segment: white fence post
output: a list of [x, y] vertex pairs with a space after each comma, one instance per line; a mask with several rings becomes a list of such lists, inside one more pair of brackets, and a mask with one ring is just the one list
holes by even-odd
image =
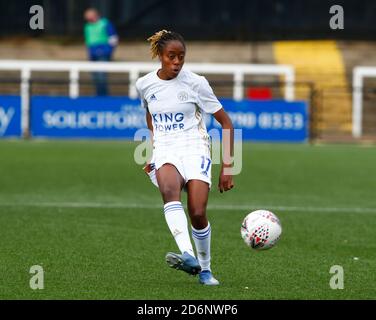
[[69, 88], [69, 94], [70, 98], [77, 98], [79, 95], [79, 71], [77, 68], [73, 68], [70, 70], [69, 77], [70, 81]]
[[136, 87], [135, 85], [137, 80], [139, 76], [139, 72], [135, 69], [131, 69], [129, 73], [129, 97], [133, 99], [136, 99], [138, 95], [137, 92]]
[[31, 71], [27, 68], [23, 68], [21, 71], [21, 83], [20, 87], [21, 109], [21, 128], [22, 136], [25, 138], [29, 137], [30, 133], [30, 127], [29, 129], [30, 119], [30, 81]]
[[352, 122], [352, 134], [354, 138], [360, 138], [362, 134], [362, 98], [363, 100], [362, 93], [363, 80], [361, 75], [355, 67], [354, 71], [353, 78], [353, 99]]
[[286, 70], [285, 80], [286, 82], [285, 95], [285, 99], [288, 101], [293, 101], [295, 98], [294, 86], [295, 80], [295, 76], [294, 69], [291, 67], [287, 67]]
[[365, 77], [376, 77], [376, 67], [369, 67], [364, 66], [360, 67], [355, 67], [353, 70], [353, 94], [352, 127], [352, 134], [354, 138], [361, 138], [363, 131], [362, 125], [363, 101], [363, 85]]
[[233, 96], [234, 100], [239, 101], [243, 99], [244, 97], [244, 75], [242, 72], [238, 71], [234, 73], [234, 79]]

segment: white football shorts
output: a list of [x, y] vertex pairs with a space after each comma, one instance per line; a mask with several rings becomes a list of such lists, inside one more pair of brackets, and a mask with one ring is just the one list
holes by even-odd
[[192, 153], [184, 152], [184, 154], [176, 153], [172, 152], [168, 152], [161, 153], [154, 150], [152, 159], [151, 159], [149, 169], [148, 171], [145, 170], [149, 176], [153, 184], [158, 187], [158, 184], [156, 176], [156, 172], [159, 168], [168, 163], [174, 165], [180, 174], [184, 178], [185, 184], [190, 180], [197, 179], [206, 182], [211, 188], [211, 166], [212, 166], [210, 154], [209, 152], [196, 153]]

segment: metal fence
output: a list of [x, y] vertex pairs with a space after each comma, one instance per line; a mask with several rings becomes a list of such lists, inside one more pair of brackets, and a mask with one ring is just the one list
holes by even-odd
[[[30, 98], [30, 84], [36, 72], [47, 73], [68, 73], [69, 85], [69, 96], [74, 99], [80, 95], [80, 77], [82, 73], [102, 72], [119, 74], [123, 75], [127, 74], [128, 80], [128, 92], [122, 95], [127, 95], [131, 98], [137, 98], [137, 93], [135, 85], [136, 81], [141, 75], [156, 69], [160, 66], [156, 63], [140, 62], [94, 62], [72, 61], [54, 61], [0, 60], [0, 71], [11, 72], [20, 72], [20, 86], [22, 121], [22, 131], [24, 136], [28, 135], [29, 130]], [[294, 90], [295, 72], [292, 66], [284, 65], [242, 64], [197, 63], [187, 63], [184, 67], [199, 74], [216, 75], [224, 75], [231, 76], [233, 87], [233, 99], [238, 101], [244, 98], [244, 81], [246, 75], [260, 75], [283, 76], [286, 83], [285, 90], [285, 99], [289, 101], [294, 100]]]

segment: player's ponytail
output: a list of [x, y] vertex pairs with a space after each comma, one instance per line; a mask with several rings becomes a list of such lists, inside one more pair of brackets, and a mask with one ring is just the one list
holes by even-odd
[[162, 30], [157, 32], [151, 36], [146, 40], [150, 42], [150, 49], [152, 57], [153, 58], [157, 57], [160, 53], [161, 54], [167, 42], [175, 40], [180, 41], [184, 47], [185, 49], [185, 43], [183, 37], [179, 34], [172, 31]]

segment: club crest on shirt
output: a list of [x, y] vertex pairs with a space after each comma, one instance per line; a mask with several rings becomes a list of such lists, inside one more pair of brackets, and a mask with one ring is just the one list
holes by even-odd
[[184, 91], [180, 91], [177, 95], [178, 99], [183, 102], [188, 100], [188, 93]]

